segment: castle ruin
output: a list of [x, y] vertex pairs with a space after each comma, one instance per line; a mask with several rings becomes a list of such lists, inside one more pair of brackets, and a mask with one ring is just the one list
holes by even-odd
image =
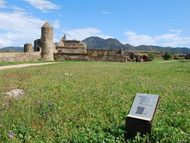
[[[74, 40], [67, 40], [65, 34], [64, 36], [59, 42], [55, 43], [54, 43], [53, 39], [54, 35], [53, 32], [53, 28], [47, 21], [41, 28], [41, 38], [34, 41], [34, 47], [32, 47], [32, 44], [28, 43], [27, 42], [24, 46], [24, 52], [1, 52], [0, 55], [0, 61], [34, 61], [41, 60], [45, 61], [64, 60], [75, 60], [96, 61], [105, 61], [118, 62], [135, 61], [134, 57], [131, 61], [131, 55], [122, 51], [122, 49], [116, 50], [103, 50], [87, 49], [87, 48], [86, 44], [80, 41]], [[138, 56], [139, 61], [140, 61], [145, 58]]]
[[54, 61], [54, 59], [59, 60], [57, 59], [66, 60], [87, 60], [87, 51], [86, 44], [80, 41], [74, 40], [68, 40], [66, 39], [66, 35], [57, 43], [53, 43], [53, 29], [49, 23], [48, 25], [47, 21], [42, 27], [41, 30], [41, 39], [38, 39], [34, 41], [34, 51], [37, 52], [41, 51], [42, 60], [47, 61]]

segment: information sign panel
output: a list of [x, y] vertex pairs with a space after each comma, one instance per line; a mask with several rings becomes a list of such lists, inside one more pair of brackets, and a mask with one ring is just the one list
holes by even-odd
[[128, 117], [140, 119], [148, 121], [151, 121], [153, 118], [159, 98], [159, 95], [149, 94], [147, 94], [137, 93], [132, 106], [130, 111]]

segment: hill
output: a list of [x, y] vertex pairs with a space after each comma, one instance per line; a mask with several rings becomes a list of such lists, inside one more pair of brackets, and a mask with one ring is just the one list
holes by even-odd
[[185, 54], [190, 53], [190, 49], [185, 47], [181, 48], [181, 47], [172, 48], [174, 47], [169, 47], [151, 46], [147, 45], [133, 46], [129, 44], [122, 44], [119, 40], [110, 38], [108, 39], [104, 39], [97, 37], [90, 37], [82, 41], [85, 42], [87, 44], [87, 48], [89, 49], [93, 49], [112, 50], [117, 50], [122, 49], [130, 51], [143, 51], [160, 52], [167, 52], [177, 54]]
[[[122, 44], [119, 40], [112, 38], [105, 39], [98, 37], [92, 37], [94, 36], [87, 38], [82, 41], [87, 44], [87, 48], [90, 49], [107, 50], [118, 50], [122, 49], [128, 51], [137, 51], [154, 52], [165, 52], [177, 54], [190, 54], [190, 48], [182, 47], [165, 47], [157, 46], [147, 45], [133, 46], [129, 44]], [[23, 51], [23, 47], [6, 47], [1, 49], [0, 48], [0, 52], [8, 51], [21, 52]]]
[[0, 52], [11, 52], [9, 51], [16, 52], [23, 52], [23, 47], [4, 47], [6, 48], [2, 48], [1, 47]]
[[82, 41], [85, 42], [87, 44], [87, 48], [90, 49], [102, 49], [106, 50], [110, 49], [108, 50], [113, 50], [118, 49], [125, 48], [125, 47], [121, 42], [116, 39], [108, 38], [110, 39], [104, 39], [97, 37], [90, 37]]

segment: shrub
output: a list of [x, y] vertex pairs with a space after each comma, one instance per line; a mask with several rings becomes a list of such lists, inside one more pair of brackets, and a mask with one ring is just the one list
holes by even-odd
[[148, 61], [153, 61], [155, 58], [155, 54], [153, 53], [149, 53], [148, 56]]
[[178, 60], [180, 58], [176, 55], [174, 55], [173, 59], [176, 60]]
[[170, 54], [166, 52], [163, 56], [164, 61], [165, 60], [169, 60], [173, 58], [172, 57], [171, 54]]
[[186, 54], [185, 59], [190, 59], [190, 54]]

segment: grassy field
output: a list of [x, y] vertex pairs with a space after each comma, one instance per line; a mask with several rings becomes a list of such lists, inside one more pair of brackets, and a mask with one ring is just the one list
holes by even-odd
[[[140, 143], [146, 142], [169, 143], [190, 143], [190, 62], [179, 62], [181, 61], [169, 62], [158, 61], [146, 63], [126, 63], [80, 62], [65, 62], [57, 64], [38, 67], [34, 67], [19, 69], [15, 69], [4, 71], [0, 71], [0, 142], [7, 143], [5, 142], [49, 143], [59, 143], [66, 142], [83, 143], [124, 142], [125, 122], [125, 118], [129, 111], [136, 93], [146, 93], [159, 94], [161, 98], [153, 123], [152, 136], [137, 137], [129, 142]], [[9, 99], [2, 93], [17, 88], [25, 89], [25, 96], [17, 99]]]
[[13, 65], [25, 63], [26, 62], [1, 62], [0, 60], [0, 66]]

